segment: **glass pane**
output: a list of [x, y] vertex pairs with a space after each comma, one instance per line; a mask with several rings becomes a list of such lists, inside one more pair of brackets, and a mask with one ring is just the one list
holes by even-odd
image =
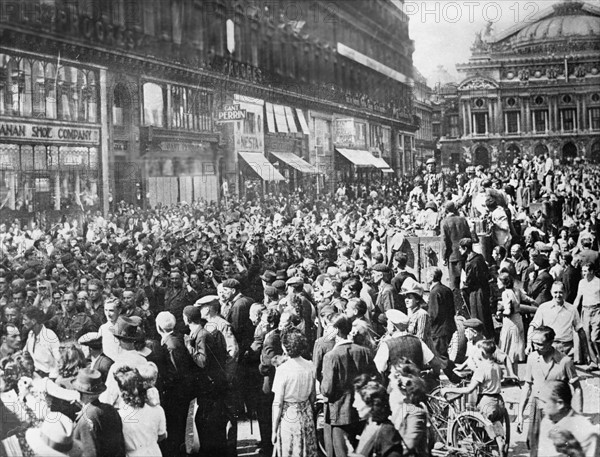
[[148, 126], [153, 126], [164, 127], [164, 118], [163, 120], [164, 105], [163, 88], [155, 83], [145, 83], [143, 87], [144, 107], [144, 124]]

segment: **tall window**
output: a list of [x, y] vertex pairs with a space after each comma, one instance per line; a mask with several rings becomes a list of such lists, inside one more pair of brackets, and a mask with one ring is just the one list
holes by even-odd
[[516, 112], [505, 112], [506, 133], [520, 133], [520, 113]]
[[148, 126], [165, 127], [164, 119], [165, 105], [164, 88], [154, 83], [145, 83], [143, 86], [144, 120], [144, 125]]
[[574, 131], [576, 128], [576, 120], [575, 122], [576, 114], [576, 109], [564, 109], [560, 111], [561, 119], [561, 126], [563, 131]]
[[450, 116], [449, 117], [449, 136], [452, 138], [457, 138], [460, 136], [459, 131], [459, 119], [458, 115], [452, 115]]
[[173, 128], [200, 131], [212, 131], [212, 118], [211, 114], [212, 108], [212, 95], [207, 92], [202, 90], [173, 85], [171, 88], [171, 115], [173, 123]]
[[483, 135], [488, 133], [487, 125], [488, 127], [487, 113], [475, 113], [473, 116], [473, 121], [474, 133], [479, 135]]
[[589, 124], [591, 129], [594, 130], [600, 130], [600, 108], [591, 108], [589, 111]]
[[314, 118], [315, 146], [317, 155], [321, 156], [323, 155], [327, 155], [331, 148], [331, 121], [326, 120], [318, 118]]
[[545, 132], [547, 129], [547, 114], [548, 114], [546, 110], [538, 110], [533, 112], [533, 122], [534, 132]]

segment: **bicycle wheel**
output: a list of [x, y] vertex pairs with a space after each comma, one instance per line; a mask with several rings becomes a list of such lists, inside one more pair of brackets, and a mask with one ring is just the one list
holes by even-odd
[[434, 389], [428, 397], [426, 406], [427, 406], [429, 418], [433, 426], [434, 433], [431, 434], [430, 439], [434, 442], [440, 442], [444, 445], [446, 445], [448, 441], [447, 437], [448, 433], [448, 420], [450, 408], [449, 404], [446, 402], [441, 400], [441, 388], [439, 387]]
[[470, 455], [484, 457], [503, 457], [504, 449], [501, 449], [496, 439], [490, 435], [493, 435], [493, 425], [479, 414], [468, 412], [464, 412], [457, 416], [453, 423], [450, 436], [451, 442], [451, 446], [465, 451]]
[[509, 454], [509, 450], [511, 434], [511, 422], [509, 413], [507, 408], [505, 407], [504, 415], [503, 418], [505, 438], [505, 442], [503, 451], [502, 456], [507, 457]]

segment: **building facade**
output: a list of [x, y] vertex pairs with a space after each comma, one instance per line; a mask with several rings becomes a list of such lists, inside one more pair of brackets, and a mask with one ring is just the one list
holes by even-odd
[[445, 85], [434, 115], [440, 126], [440, 141], [444, 162], [451, 165], [459, 160], [464, 164], [491, 166], [501, 166], [521, 156], [551, 155], [555, 160], [567, 162], [580, 158], [600, 163], [600, 9], [592, 4], [567, 0], [544, 10], [532, 21], [524, 22], [493, 37], [485, 31], [477, 35], [469, 62], [456, 67], [465, 78], [457, 85]]
[[415, 147], [413, 157], [413, 162], [416, 167], [424, 165], [427, 159], [432, 158], [440, 161], [440, 154], [435, 155], [436, 149], [436, 144], [434, 140], [433, 129], [433, 116], [432, 89], [428, 86], [426, 78], [415, 69], [414, 72], [414, 108], [417, 124], [419, 127], [415, 135]]
[[247, 183], [281, 183], [331, 188], [347, 167], [361, 168], [336, 149], [350, 149], [373, 156], [369, 169], [385, 164], [402, 172], [408, 161], [403, 149], [404, 137], [415, 134], [411, 92], [413, 44], [408, 35], [408, 19], [396, 2], [386, 0], [319, 2], [282, 2], [170, 0], [34, 0], [23, 2], [0, 0], [0, 209], [29, 212], [98, 209], [106, 212], [120, 200], [141, 207], [185, 201], [217, 200], [223, 191], [243, 193]]

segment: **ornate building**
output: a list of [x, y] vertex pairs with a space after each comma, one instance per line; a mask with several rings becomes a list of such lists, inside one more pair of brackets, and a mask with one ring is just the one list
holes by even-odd
[[232, 0], [0, 0], [0, 210], [24, 212], [96, 208], [105, 211], [120, 200], [140, 206], [218, 198], [223, 188], [244, 190], [248, 181], [268, 183], [285, 179], [292, 185], [315, 181], [315, 174], [325, 176], [317, 184], [331, 186], [349, 170], [404, 170], [408, 161], [405, 142], [416, 130], [412, 113], [412, 55], [414, 46], [408, 35], [408, 18], [393, 0], [303, 2]]
[[[414, 85], [413, 89], [414, 97], [414, 109], [417, 122], [419, 129], [416, 133], [415, 137], [414, 160], [414, 165], [417, 166], [423, 165], [427, 159], [434, 156], [435, 142], [434, 143], [432, 116], [433, 118], [432, 93], [432, 89], [428, 86], [426, 78], [415, 68], [413, 73], [414, 75]], [[438, 160], [439, 156], [434, 157]]]
[[522, 23], [492, 38], [489, 29], [477, 35], [469, 62], [456, 67], [465, 78], [456, 86], [447, 85], [439, 111], [444, 113], [445, 128], [440, 132], [444, 162], [450, 165], [460, 158], [463, 163], [490, 166], [500, 166], [523, 154], [532, 155], [551, 154], [556, 160], [569, 161], [580, 157], [600, 163], [600, 8], [587, 3], [567, 0], [545, 10], [532, 21]]

